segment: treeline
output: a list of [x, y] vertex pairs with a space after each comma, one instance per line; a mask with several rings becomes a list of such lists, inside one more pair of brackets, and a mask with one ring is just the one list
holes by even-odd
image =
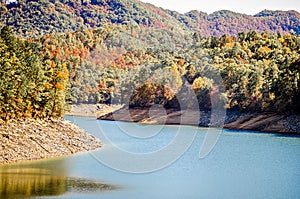
[[34, 39], [23, 40], [15, 36], [8, 27], [1, 27], [0, 50], [0, 108], [1, 118], [6, 119], [24, 117], [46, 117], [62, 115], [67, 105], [71, 103], [127, 103], [131, 106], [150, 106], [156, 104], [160, 104], [166, 107], [183, 108], [180, 101], [182, 97], [188, 97], [187, 87], [195, 93], [200, 109], [211, 109], [213, 102], [230, 109], [236, 109], [248, 111], [270, 111], [288, 113], [299, 113], [300, 81], [300, 36], [293, 34], [282, 34], [259, 33], [252, 31], [239, 33], [238, 36], [204, 37], [200, 33], [186, 34], [181, 34], [168, 29], [144, 28], [122, 25], [108, 24], [100, 28], [56, 34], [50, 34]]
[[122, 25], [134, 25], [148, 27], [154, 27], [158, 28], [165, 27], [171, 27], [182, 31], [181, 25], [175, 19], [169, 18], [168, 20], [168, 15], [162, 9], [150, 6], [135, 0], [49, 0], [19, 0], [10, 4], [0, 3], [0, 20], [3, 24], [11, 27], [18, 34], [24, 37], [30, 37], [41, 36], [47, 34], [76, 31], [79, 29], [92, 29], [101, 27], [105, 24], [110, 23]]
[[207, 109], [211, 108], [212, 93], [214, 98], [229, 109], [236, 108], [241, 110], [256, 111], [296, 112], [299, 108], [299, 69], [300, 58], [299, 51], [300, 37], [294, 34], [270, 34], [265, 32], [260, 34], [254, 31], [244, 32], [239, 33], [237, 37], [224, 35], [220, 37], [204, 37], [199, 33], [183, 34], [167, 29], [144, 28], [144, 29], [125, 26], [109, 26], [101, 29], [80, 31], [64, 34], [42, 37], [39, 42], [45, 47], [48, 42], [52, 41], [52, 52], [58, 52], [53, 49], [60, 49], [59, 57], [67, 63], [70, 75], [71, 95], [73, 103], [109, 103], [113, 102], [128, 103], [132, 106], [148, 106], [158, 103], [166, 106], [179, 107], [176, 97], [186, 85], [190, 85], [194, 90], [197, 96], [200, 108]]
[[230, 35], [236, 35], [240, 32], [247, 32], [253, 30], [260, 33], [264, 32], [275, 33], [279, 32], [283, 34], [293, 32], [293, 31], [297, 34], [299, 34], [300, 28], [299, 21], [300, 23], [300, 14], [295, 11], [274, 11], [264, 10], [254, 16], [232, 12], [227, 10], [221, 10], [215, 12], [211, 14], [207, 14], [202, 12], [196, 11], [191, 11], [183, 15], [173, 11], [169, 11], [170, 15], [171, 15], [179, 21], [184, 24], [191, 29], [201, 33], [202, 35], [211, 36], [221, 36], [225, 34]]
[[[204, 37], [197, 33], [184, 37], [172, 38], [173, 43], [166, 40], [166, 36], [159, 40], [161, 48], [149, 45], [154, 48], [149, 48], [145, 51], [138, 49], [122, 55], [126, 67], [120, 75], [114, 77], [116, 88], [111, 94], [113, 100], [119, 95], [127, 100], [131, 106], [148, 106], [157, 103], [167, 106], [179, 107], [179, 103], [175, 96], [182, 96], [182, 89], [190, 84], [198, 98], [199, 108], [204, 109], [211, 109], [212, 103], [224, 106], [229, 109], [236, 109], [244, 111], [270, 111], [286, 113], [299, 113], [300, 107], [300, 53], [300, 36], [289, 34], [284, 35], [264, 33], [260, 34], [254, 31], [240, 32], [237, 37], [225, 35], [221, 37]], [[132, 69], [132, 64], [136, 58], [136, 54], [141, 57], [149, 57], [145, 60], [138, 61], [139, 65]], [[169, 42], [169, 48], [162, 48]], [[128, 94], [132, 96], [126, 98]]]

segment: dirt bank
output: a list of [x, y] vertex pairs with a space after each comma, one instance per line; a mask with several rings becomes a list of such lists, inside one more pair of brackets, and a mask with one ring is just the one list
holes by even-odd
[[96, 118], [106, 114], [110, 113], [119, 109], [122, 108], [122, 105], [116, 105], [98, 104], [73, 104], [69, 106], [69, 111], [66, 112], [66, 115], [79, 116], [92, 117], [96, 117]]
[[72, 123], [61, 118], [49, 119], [38, 120], [34, 119], [16, 120], [12, 120], [8, 122], [0, 121], [0, 137], [1, 141], [0, 146], [0, 165], [24, 161], [29, 160], [33, 160], [56, 157], [69, 155], [74, 153], [83, 152], [96, 149], [102, 146], [101, 145], [100, 141]]
[[[130, 108], [132, 109], [121, 108], [121, 109], [102, 115], [97, 119], [104, 120], [113, 120], [126, 121], [151, 124], [179, 124], [196, 125], [204, 127], [212, 126], [211, 117], [212, 113], [209, 111], [185, 110], [171, 109], [167, 109], [163, 111], [159, 108], [155, 109], [143, 108]], [[218, 127], [230, 128], [228, 129], [251, 130], [268, 132], [289, 133], [300, 133], [300, 115], [282, 115], [275, 113], [269, 113], [265, 112], [261, 113], [244, 113], [237, 111], [227, 110], [224, 118], [220, 117], [219, 120], [214, 122], [216, 124], [222, 124]], [[218, 116], [213, 118], [218, 120]], [[200, 118], [197, 120], [194, 118]]]
[[232, 122], [224, 125], [224, 128], [237, 129], [248, 130], [263, 131], [268, 132], [289, 133], [300, 133], [300, 116], [298, 115], [284, 115], [273, 113], [248, 113], [242, 115]]

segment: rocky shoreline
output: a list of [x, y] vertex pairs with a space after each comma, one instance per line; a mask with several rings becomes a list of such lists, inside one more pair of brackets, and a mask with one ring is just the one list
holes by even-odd
[[[103, 120], [116, 120], [134, 122], [142, 123], [147, 124], [173, 124], [194, 125], [204, 127], [214, 126], [211, 121], [212, 115], [211, 111], [184, 110], [172, 109], [166, 109], [164, 113], [162, 114], [160, 109], [151, 108], [151, 110], [148, 108], [130, 108], [130, 109], [123, 107], [123, 108], [100, 116], [98, 119]], [[214, 121], [216, 127], [220, 127], [224, 128], [240, 130], [249, 130], [266, 132], [279, 133], [283, 133], [300, 134], [300, 115], [285, 115], [276, 113], [266, 112], [243, 112], [231, 110], [227, 110], [223, 118], [218, 119], [221, 121]], [[182, 115], [187, 115], [184, 120], [182, 120]], [[195, 118], [200, 118], [198, 119], [195, 123]], [[189, 121], [194, 121], [193, 124]], [[128, 112], [130, 115], [128, 118]]]
[[96, 138], [74, 124], [61, 118], [53, 118], [49, 119], [33, 119], [13, 120], [7, 121], [9, 122], [0, 121], [0, 137], [1, 141], [0, 148], [0, 165], [8, 164], [26, 161], [65, 156], [72, 154], [96, 149], [101, 147], [101, 142]]
[[[8, 164], [26, 161], [50, 158], [70, 155], [75, 153], [84, 152], [97, 149], [101, 147], [101, 142], [96, 138], [74, 124], [62, 118], [53, 118], [49, 119], [28, 119], [12, 120], [5, 122], [0, 120], [0, 165]], [[211, 121], [212, 112], [208, 111], [186, 110], [154, 108], [129, 108], [119, 105], [112, 106], [101, 104], [79, 104], [77, 105], [72, 105], [72, 109], [67, 115], [85, 116], [94, 117], [103, 120], [116, 120], [143, 123], [146, 124], [177, 124], [195, 125], [203, 127], [207, 127], [212, 126]], [[232, 129], [262, 131], [276, 133], [290, 133], [300, 135], [300, 115], [282, 115], [274, 113], [243, 113], [239, 111], [227, 110], [226, 115], [220, 127]], [[181, 120], [183, 115], [185, 115], [185, 119]]]

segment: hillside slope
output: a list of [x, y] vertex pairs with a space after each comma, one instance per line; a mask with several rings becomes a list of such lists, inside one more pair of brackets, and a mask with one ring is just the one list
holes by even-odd
[[231, 12], [231, 11], [222, 10], [209, 15], [205, 13], [196, 11], [191, 11], [185, 14], [156, 7], [150, 4], [135, 0], [49, 0], [42, 0], [38, 1], [32, 0], [18, 0], [17, 3], [12, 3], [8, 4], [0, 3], [0, 23], [7, 25], [14, 29], [17, 33], [26, 37], [62, 32], [74, 31], [80, 29], [94, 28], [103, 26], [104, 24], [111, 23], [129, 25], [133, 27], [151, 27], [160, 28], [165, 27], [179, 31], [197, 31], [204, 35], [222, 36], [223, 34], [234, 35], [242, 31], [254, 30], [260, 32], [264, 31], [285, 33], [292, 31], [298, 34], [300, 33], [300, 14], [295, 11], [269, 11], [265, 10], [253, 16]]

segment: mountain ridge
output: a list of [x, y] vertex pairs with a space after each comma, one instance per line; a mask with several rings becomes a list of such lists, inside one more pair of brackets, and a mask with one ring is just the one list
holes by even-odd
[[253, 30], [260, 32], [281, 33], [283, 34], [293, 32], [300, 34], [300, 13], [294, 10], [286, 11], [274, 11], [264, 10], [255, 15], [248, 15], [227, 10], [222, 10], [209, 14], [199, 11], [193, 10], [184, 14], [169, 10], [157, 7], [151, 4], [135, 0], [81, 0], [77, 1], [71, 0], [52, 0], [48, 1], [44, 0], [37, 1], [33, 0], [21, 0], [7, 4], [1, 1], [0, 6], [0, 23], [9, 26], [20, 35], [27, 37], [63, 32], [75, 31], [79, 29], [91, 29], [103, 26], [108, 23], [142, 27], [169, 28], [174, 29], [180, 32], [186, 31], [191, 32], [199, 32], [203, 35], [208, 36], [237, 35], [239, 32]]

